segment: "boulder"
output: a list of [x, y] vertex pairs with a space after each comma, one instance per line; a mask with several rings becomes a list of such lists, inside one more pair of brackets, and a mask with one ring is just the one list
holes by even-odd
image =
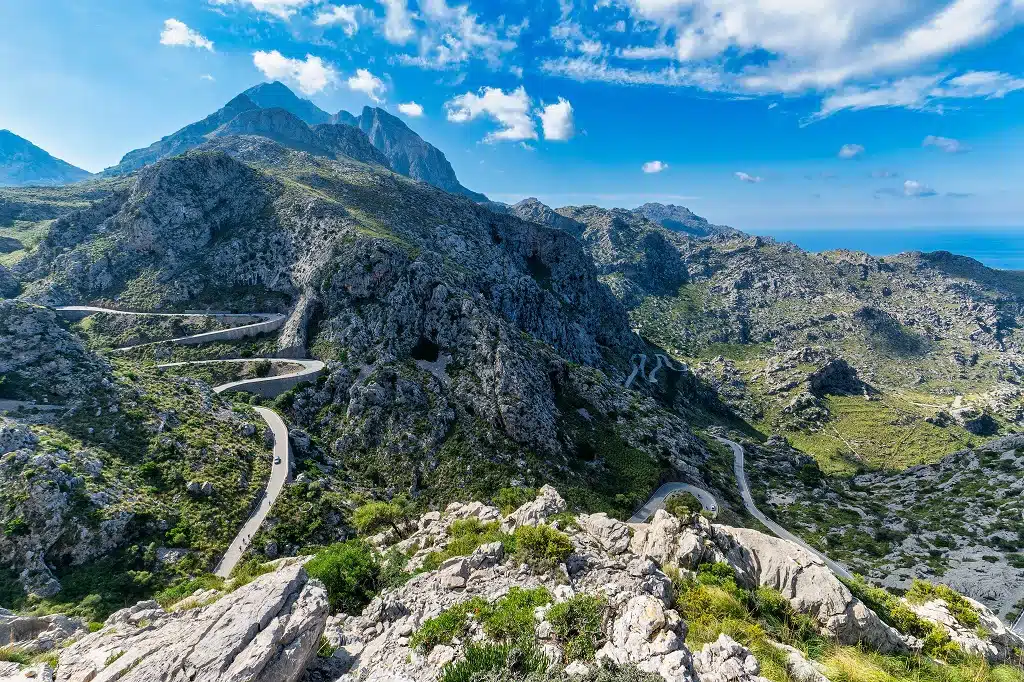
[[625, 523], [608, 517], [606, 513], [579, 516], [579, 523], [590, 535], [596, 539], [609, 554], [618, 555], [625, 553], [629, 549], [631, 536], [629, 528]]
[[989, 609], [977, 601], [967, 598], [972, 607], [979, 617], [980, 622], [978, 626], [968, 626], [961, 624], [951, 612], [945, 600], [936, 599], [920, 604], [916, 604], [904, 601], [908, 608], [921, 617], [942, 627], [949, 635], [951, 639], [969, 654], [981, 656], [993, 663], [1005, 662], [1012, 655], [1015, 649], [1024, 649], [1024, 639], [1011, 630]]
[[766, 678], [760, 676], [760, 665], [751, 652], [723, 632], [715, 642], [705, 644], [700, 652], [693, 657], [693, 666], [701, 682], [767, 682]]
[[92, 680], [118, 680], [122, 682], [145, 682], [162, 679], [188, 679], [194, 682], [295, 682], [303, 675], [308, 661], [314, 656], [327, 619], [328, 604], [326, 591], [318, 581], [310, 580], [302, 566], [296, 563], [284, 565], [210, 604], [193, 609], [166, 612], [154, 602], [143, 602], [110, 616], [101, 630], [82, 638], [61, 652], [56, 680], [60, 682], [88, 682]]
[[502, 525], [504, 531], [509, 532], [521, 526], [536, 526], [546, 522], [549, 517], [565, 511], [567, 507], [566, 502], [558, 493], [556, 489], [549, 485], [544, 485], [540, 490], [536, 499], [523, 505], [505, 518]]
[[72, 618], [59, 614], [44, 616], [19, 616], [0, 608], [0, 647], [12, 647], [31, 655], [47, 652], [59, 647], [68, 640], [89, 632], [86, 623], [80, 619]]

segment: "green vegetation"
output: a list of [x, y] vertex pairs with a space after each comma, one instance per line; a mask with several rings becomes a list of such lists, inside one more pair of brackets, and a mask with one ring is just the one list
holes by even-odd
[[536, 489], [527, 487], [506, 487], [498, 490], [493, 497], [492, 502], [499, 509], [503, 515], [507, 515], [514, 511], [524, 504], [531, 501], [536, 498], [537, 493]]
[[[532, 645], [514, 644], [488, 644], [482, 645], [472, 644], [467, 647], [464, 659], [450, 663], [442, 671], [439, 682], [482, 682], [486, 679], [503, 680], [510, 682], [527, 679], [534, 680], [536, 674], [544, 673], [549, 665], [549, 661], [539, 649]], [[494, 673], [496, 677], [483, 677], [489, 673]]]
[[402, 527], [411, 517], [411, 510], [408, 505], [401, 502], [370, 502], [355, 510], [353, 517], [353, 524], [360, 533], [364, 535], [374, 533], [386, 528], [392, 529], [397, 537], [402, 537], [404, 531]]
[[583, 594], [579, 594], [569, 599], [555, 605], [548, 611], [547, 618], [552, 624], [554, 634], [564, 647], [566, 661], [591, 660], [601, 643], [602, 635], [601, 628], [605, 603], [602, 598]]
[[0, 647], [0, 662], [7, 662], [16, 663], [22, 665], [27, 665], [31, 663], [33, 657], [29, 654], [19, 649], [11, 646]]
[[482, 545], [494, 542], [502, 542], [506, 552], [511, 552], [515, 545], [514, 537], [501, 531], [499, 522], [483, 523], [476, 517], [454, 521], [448, 528], [448, 534], [451, 539], [443, 550], [431, 552], [424, 561], [422, 569], [426, 571], [436, 570], [444, 561], [457, 556], [467, 556]]
[[428, 653], [436, 645], [451, 643], [454, 639], [464, 637], [468, 631], [472, 619], [481, 624], [485, 632], [492, 640], [503, 643], [532, 643], [534, 636], [534, 624], [533, 613], [536, 608], [551, 602], [551, 594], [544, 588], [525, 589], [514, 586], [507, 595], [489, 604], [483, 598], [475, 597], [442, 611], [439, 615], [429, 619], [414, 633], [410, 641], [412, 647]]
[[970, 628], [980, 626], [980, 617], [978, 613], [965, 597], [946, 585], [934, 584], [920, 580], [914, 580], [911, 589], [905, 594], [908, 601], [915, 604], [919, 604], [938, 599], [945, 602], [950, 612], [961, 625]]
[[703, 506], [698, 498], [691, 493], [687, 492], [673, 493], [665, 500], [665, 510], [669, 513], [681, 519], [686, 519], [702, 511]]
[[400, 564], [404, 565], [404, 561], [393, 555], [381, 557], [365, 541], [356, 539], [334, 544], [320, 551], [305, 566], [310, 576], [323, 582], [327, 590], [331, 612], [359, 613], [366, 604], [384, 589], [395, 586], [404, 580]]
[[514, 553], [516, 560], [529, 565], [536, 570], [543, 571], [554, 569], [558, 564], [565, 562], [572, 550], [572, 544], [568, 536], [544, 523], [535, 527], [521, 526], [514, 531], [513, 536], [515, 543], [515, 549]]

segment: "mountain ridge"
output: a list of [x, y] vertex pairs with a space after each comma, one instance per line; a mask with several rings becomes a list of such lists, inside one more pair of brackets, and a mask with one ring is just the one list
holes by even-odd
[[61, 185], [80, 181], [89, 178], [92, 174], [67, 162], [57, 158], [28, 140], [6, 129], [0, 129], [0, 187], [9, 186], [44, 185]]

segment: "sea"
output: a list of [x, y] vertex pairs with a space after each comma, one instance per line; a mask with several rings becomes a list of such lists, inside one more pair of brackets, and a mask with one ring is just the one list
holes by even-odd
[[863, 251], [876, 256], [883, 256], [912, 251], [946, 251], [973, 258], [992, 268], [1011, 270], [1024, 270], [1024, 227], [991, 227], [963, 228], [945, 227], [941, 228], [855, 229], [769, 229], [751, 230], [752, 233], [772, 237], [779, 241], [790, 241], [808, 251], [817, 252], [838, 249]]

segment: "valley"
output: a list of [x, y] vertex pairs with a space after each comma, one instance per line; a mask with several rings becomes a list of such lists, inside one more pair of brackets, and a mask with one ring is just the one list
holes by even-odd
[[[944, 252], [878, 257], [846, 250], [817, 254], [710, 222], [682, 207], [649, 203], [634, 209], [494, 202], [462, 185], [443, 153], [382, 108], [329, 114], [277, 82], [246, 90], [214, 113], [73, 184], [0, 187], [0, 608], [0, 665], [56, 667], [58, 680], [151, 679], [188, 667], [212, 679], [341, 681], [445, 678], [483, 646], [499, 668], [541, 652], [577, 679], [843, 681], [843, 663], [887, 671], [876, 679], [1019, 680], [1024, 642], [1013, 628], [1024, 609], [1024, 536], [1020, 428], [1024, 416], [1024, 275]], [[206, 643], [190, 640], [188, 617], [220, 634]], [[260, 622], [251, 632], [224, 615], [234, 608]], [[634, 677], [604, 678], [595, 658]], [[64, 636], [47, 648], [36, 640], [59, 625]], [[697, 497], [693, 510], [669, 503], [681, 492]], [[566, 624], [568, 608], [590, 625]], [[15, 620], [33, 635], [14, 640]]]

